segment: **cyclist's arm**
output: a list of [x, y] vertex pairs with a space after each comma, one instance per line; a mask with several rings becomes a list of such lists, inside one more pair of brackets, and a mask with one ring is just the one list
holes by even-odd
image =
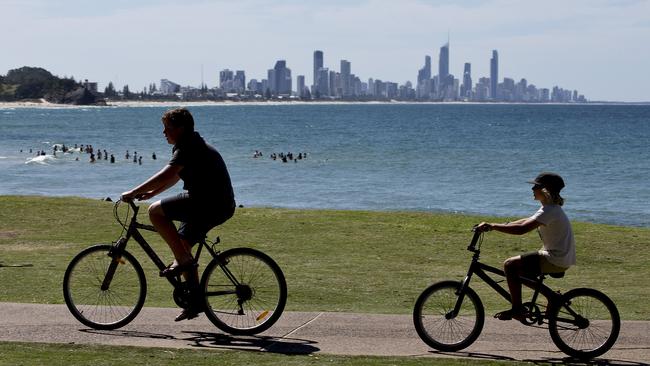
[[162, 192], [176, 184], [180, 179], [179, 173], [183, 166], [175, 165], [166, 165], [162, 169], [140, 185], [132, 190], [122, 194], [122, 199], [131, 199], [135, 198], [146, 199], [150, 198]]
[[486, 231], [493, 230], [509, 234], [518, 235], [522, 235], [531, 231], [542, 225], [542, 224], [531, 217], [522, 219], [516, 221], [503, 224], [493, 223], [482, 223], [478, 226], [479, 230]]

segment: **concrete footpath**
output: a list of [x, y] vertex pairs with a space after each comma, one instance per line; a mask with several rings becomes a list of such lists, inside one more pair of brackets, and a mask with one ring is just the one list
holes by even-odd
[[[173, 348], [197, 348], [221, 350], [243, 350], [289, 354], [319, 354], [421, 357], [459, 357], [494, 360], [514, 360], [557, 363], [567, 361], [566, 356], [555, 347], [546, 328], [524, 326], [514, 321], [504, 322], [488, 318], [480, 338], [467, 349], [454, 353], [446, 353], [435, 351], [422, 342], [417, 335], [410, 315], [393, 315], [334, 313], [286, 312], [270, 330], [258, 336], [233, 336], [225, 334], [212, 325], [203, 314], [197, 319], [177, 323], [173, 321], [179, 309], [163, 308], [145, 308], [133, 322], [123, 328], [112, 331], [100, 331], [87, 328], [75, 320], [64, 305], [53, 305], [0, 303], [0, 341], [38, 342], [51, 343], [119, 345]], [[594, 362], [605, 365], [648, 365], [650, 361], [650, 321], [624, 321], [618, 341], [610, 351]]]

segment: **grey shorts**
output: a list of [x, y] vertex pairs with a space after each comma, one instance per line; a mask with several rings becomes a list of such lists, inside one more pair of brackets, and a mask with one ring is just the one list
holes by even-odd
[[205, 237], [208, 231], [217, 226], [224, 223], [233, 216], [235, 209], [235, 204], [225, 206], [216, 202], [200, 198], [193, 198], [187, 192], [166, 198], [161, 201], [161, 206], [165, 216], [173, 220], [181, 222], [177, 232], [184, 238], [194, 244]]

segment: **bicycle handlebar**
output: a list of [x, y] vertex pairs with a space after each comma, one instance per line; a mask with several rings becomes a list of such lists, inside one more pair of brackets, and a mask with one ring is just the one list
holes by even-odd
[[472, 230], [474, 234], [471, 242], [467, 248], [468, 251], [476, 252], [476, 244], [478, 243], [479, 239], [483, 233], [477, 229], [477, 225], [472, 228]]

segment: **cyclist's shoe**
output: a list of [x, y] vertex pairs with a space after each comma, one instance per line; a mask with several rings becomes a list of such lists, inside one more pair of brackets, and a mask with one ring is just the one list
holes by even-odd
[[522, 322], [526, 319], [528, 314], [527, 314], [526, 310], [522, 309], [520, 310], [514, 309], [510, 309], [498, 313], [494, 315], [494, 318], [501, 320], [510, 320], [514, 319], [519, 321]]
[[194, 260], [190, 262], [185, 264], [178, 264], [174, 265], [174, 263], [170, 264], [169, 266], [164, 269], [160, 271], [160, 277], [172, 277], [177, 276], [184, 272], [192, 270], [198, 267], [198, 263]]
[[186, 309], [183, 309], [183, 310], [175, 319], [176, 322], [184, 320], [189, 320], [198, 317], [199, 313], [196, 309], [190, 308]]

